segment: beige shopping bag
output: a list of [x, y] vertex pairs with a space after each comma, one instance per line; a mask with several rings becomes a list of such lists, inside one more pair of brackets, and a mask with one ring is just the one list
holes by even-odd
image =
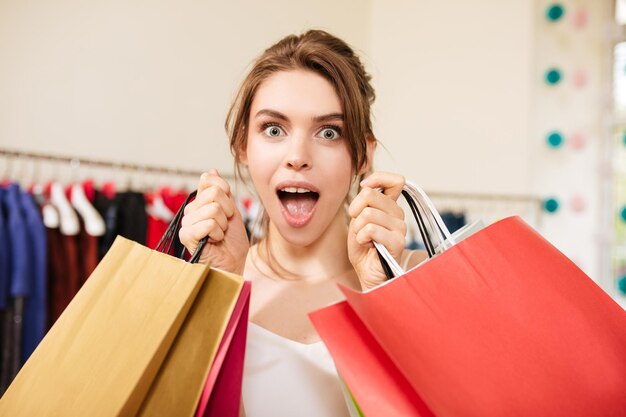
[[0, 401], [0, 416], [127, 416], [160, 414], [182, 416], [193, 415], [208, 372], [243, 283], [242, 277], [210, 269], [205, 265], [192, 264], [119, 237], [105, 257], [26, 363]]
[[[216, 270], [212, 268], [186, 320], [148, 394], [138, 415], [154, 417], [159, 416], [194, 416], [208, 375], [225, 331], [241, 292], [243, 281], [239, 276]], [[246, 304], [249, 297], [249, 290], [245, 295], [241, 293], [241, 303]], [[233, 400], [237, 410], [234, 415], [238, 415], [239, 395]], [[238, 316], [236, 321], [247, 320], [247, 314]], [[239, 360], [243, 363], [243, 355]]]

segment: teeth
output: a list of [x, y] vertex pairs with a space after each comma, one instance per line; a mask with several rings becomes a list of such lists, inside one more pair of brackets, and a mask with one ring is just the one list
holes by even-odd
[[309, 190], [304, 188], [290, 187], [285, 187], [281, 189], [281, 191], [289, 193], [307, 193], [311, 191]]

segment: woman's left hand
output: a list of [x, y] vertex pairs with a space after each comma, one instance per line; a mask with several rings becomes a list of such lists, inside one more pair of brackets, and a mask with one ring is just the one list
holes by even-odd
[[[373, 243], [375, 241], [385, 246], [392, 256], [399, 262], [405, 246], [405, 238], [407, 229], [404, 219], [404, 210], [396, 203], [405, 182], [404, 177], [396, 174], [381, 172], [376, 172], [367, 178], [361, 183], [362, 189], [350, 205], [349, 212], [351, 219], [348, 234], [348, 252], [349, 258], [359, 278], [363, 290], [369, 289], [383, 282], [387, 279]], [[383, 192], [378, 191], [377, 188], [382, 188]]]

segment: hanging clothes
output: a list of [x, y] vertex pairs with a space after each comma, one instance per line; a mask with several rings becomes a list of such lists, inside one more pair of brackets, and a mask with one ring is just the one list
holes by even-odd
[[[97, 190], [92, 181], [81, 184], [84, 195], [73, 201], [77, 192], [75, 183], [71, 191], [56, 181], [45, 185], [32, 185], [28, 192], [21, 190], [17, 183], [0, 185], [0, 393], [4, 392], [22, 366], [89, 277], [118, 234], [141, 243], [155, 246], [165, 231], [172, 217], [187, 197], [187, 192], [166, 187], [159, 189], [158, 211], [146, 205], [151, 196], [131, 191], [116, 193], [110, 183]], [[86, 205], [88, 201], [104, 219], [104, 236], [93, 236], [93, 214]], [[171, 254], [179, 256], [184, 248], [176, 234]], [[246, 208], [256, 203], [248, 199]], [[90, 222], [91, 228], [85, 226], [85, 222]]]
[[90, 205], [89, 209], [99, 219], [90, 219], [98, 221], [98, 230], [90, 229], [86, 223], [89, 219], [79, 216], [81, 221], [81, 228], [77, 238], [79, 251], [78, 262], [79, 260], [79, 268], [80, 286], [82, 286], [96, 267], [100, 259], [99, 254], [99, 237], [103, 235], [106, 231], [106, 225], [103, 221], [102, 217], [94, 206], [95, 194], [95, 189], [92, 181], [87, 181], [82, 184], [76, 184], [72, 186], [72, 204], [75, 205], [76, 191], [78, 190], [83, 193], [85, 200], [84, 202]]
[[47, 237], [44, 224], [38, 207], [30, 194], [21, 190], [20, 199], [23, 216], [28, 234], [28, 255], [30, 267], [30, 291], [25, 299], [22, 352], [22, 363], [24, 363], [35, 349], [46, 333], [47, 315]]
[[47, 264], [48, 280], [47, 294], [48, 296], [48, 316], [47, 329], [50, 329], [63, 311], [66, 305], [67, 281], [68, 274], [66, 272], [67, 258], [64, 251], [61, 232], [58, 228], [46, 228], [48, 247], [48, 260]]
[[[187, 198], [187, 193], [182, 190], [174, 191], [168, 187], [164, 187], [161, 191], [161, 195], [165, 204], [173, 213], [177, 212]], [[176, 256], [180, 256], [185, 250], [184, 245], [180, 241], [178, 233], [176, 233], [174, 237], [173, 247], [169, 254]]]
[[93, 204], [104, 220], [106, 229], [105, 234], [98, 239], [98, 258], [102, 259], [108, 250], [113, 241], [110, 241], [109, 230], [114, 229], [116, 225], [115, 209], [109, 212], [109, 209], [113, 203], [115, 196], [114, 191], [111, 196], [108, 191], [95, 189], [94, 191]]
[[[50, 244], [58, 245], [60, 249], [59, 256], [61, 260], [58, 266], [59, 270], [49, 269], [49, 285], [52, 289], [48, 293], [54, 294], [54, 299], [48, 301], [52, 304], [51, 317], [51, 322], [56, 321], [78, 291], [81, 285], [78, 245], [78, 235], [81, 229], [80, 221], [76, 212], [67, 198], [67, 191], [57, 182], [52, 182], [50, 189], [50, 201], [57, 210], [59, 215], [59, 227], [55, 233], [48, 231], [47, 235], [50, 239]], [[58, 239], [53, 235], [58, 232]]]
[[143, 193], [131, 191], [117, 193], [107, 210], [105, 216], [106, 232], [103, 238], [101, 250], [105, 253], [110, 247], [118, 234], [143, 245], [146, 243], [147, 220], [146, 205]]
[[4, 322], [5, 327], [3, 337], [5, 341], [2, 353], [2, 373], [0, 377], [0, 386], [3, 393], [18, 373], [21, 364], [24, 299], [30, 292], [30, 264], [28, 260], [28, 237], [20, 203], [19, 186], [12, 182], [7, 187], [3, 196], [3, 203], [7, 217], [7, 229], [9, 237], [8, 256], [10, 268], [9, 277], [9, 293], [10, 299], [5, 313]]
[[451, 233], [453, 233], [462, 227], [466, 225], [466, 218], [465, 213], [459, 212], [445, 211], [440, 213], [443, 221]]
[[[4, 200], [6, 190], [0, 186], [0, 397], [7, 388], [5, 381], [5, 368], [10, 371], [8, 362], [5, 364], [5, 350], [10, 349], [11, 320], [12, 316], [10, 305], [10, 272], [11, 274], [9, 239], [7, 221], [7, 215], [5, 207]], [[10, 378], [7, 375], [6, 379]]]
[[174, 212], [169, 209], [163, 200], [160, 191], [157, 191], [153, 193], [147, 193], [145, 196], [146, 200], [147, 220], [147, 229], [146, 246], [154, 250], [167, 229], [170, 222], [174, 216]]
[[79, 288], [81, 287], [91, 274], [96, 267], [100, 259], [99, 254], [99, 237], [90, 235], [85, 229], [83, 221], [81, 224], [81, 230], [77, 238], [77, 244], [78, 252], [77, 257], [79, 272]]
[[[3, 201], [4, 201], [4, 195], [6, 191], [4, 187], [0, 187], [0, 311], [4, 311], [7, 307], [9, 301], [10, 287], [10, 282], [9, 278], [10, 274], [10, 263], [9, 258], [10, 254], [9, 249], [9, 238], [6, 221], [7, 215]], [[0, 342], [4, 340], [3, 338]]]

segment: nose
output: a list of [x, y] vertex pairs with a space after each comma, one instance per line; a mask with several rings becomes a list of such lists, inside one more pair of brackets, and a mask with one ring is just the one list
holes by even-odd
[[285, 158], [285, 164], [289, 169], [300, 170], [311, 168], [311, 153], [309, 147], [309, 142], [304, 135], [295, 135], [291, 137], [287, 154]]

